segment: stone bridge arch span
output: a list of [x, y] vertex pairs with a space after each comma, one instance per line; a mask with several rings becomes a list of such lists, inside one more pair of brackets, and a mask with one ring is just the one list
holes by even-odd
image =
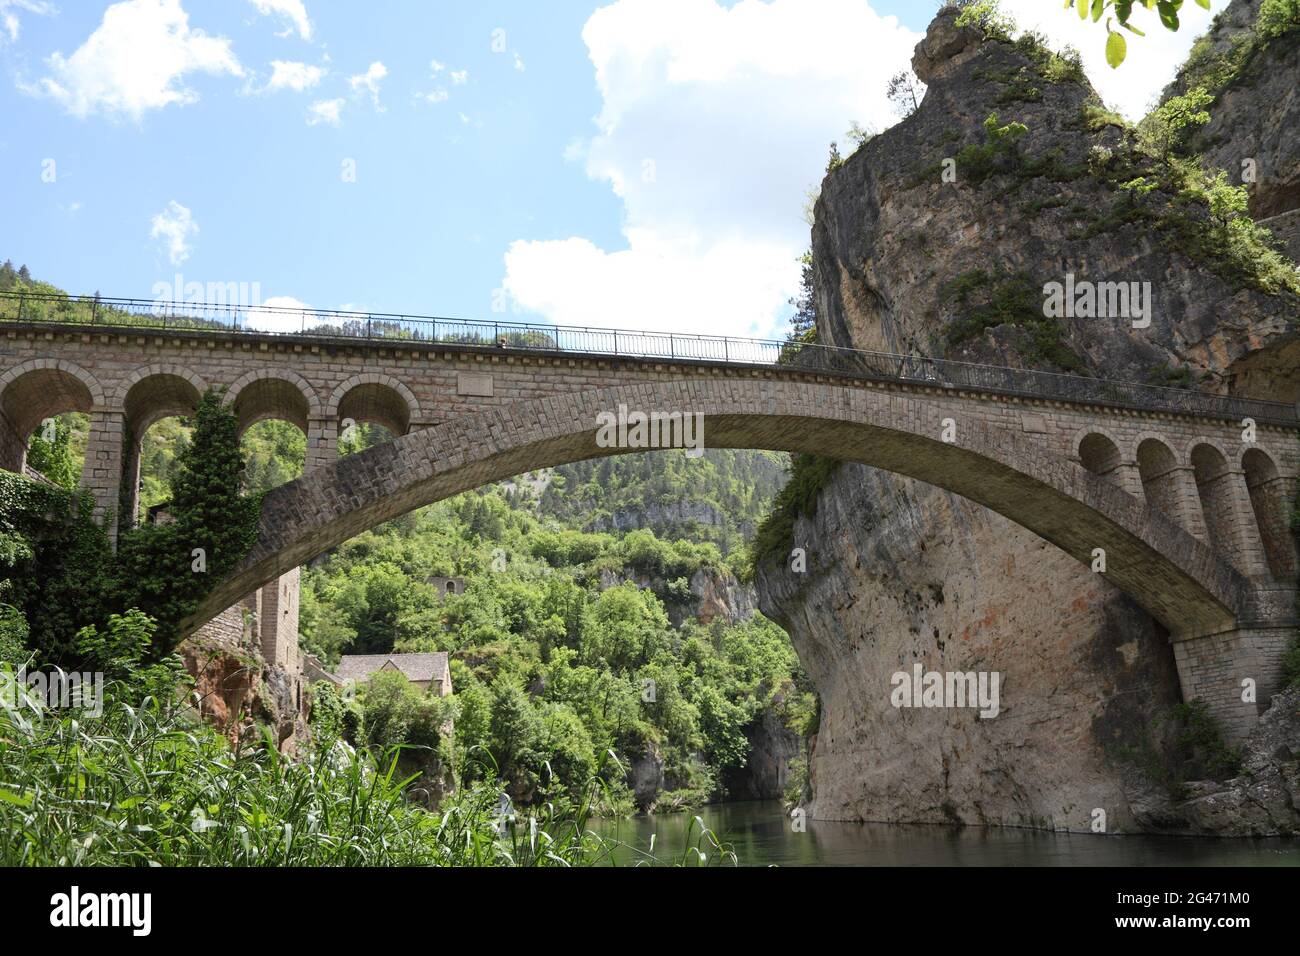
[[725, 379], [631, 386], [528, 401], [459, 417], [340, 460], [271, 492], [266, 499], [258, 542], [239, 569], [213, 593], [198, 616], [219, 611], [234, 590], [257, 585], [379, 523], [463, 491], [527, 471], [595, 457], [641, 450], [597, 447], [597, 413], [618, 408], [697, 411], [704, 415], [706, 446], [804, 452], [852, 460], [938, 485], [997, 511], [1088, 564], [1096, 547], [1107, 549], [1107, 576], [1177, 634], [1211, 633], [1232, 627], [1250, 585], [1223, 555], [1185, 532], [1172, 518], [1067, 458], [1046, 455], [1037, 443], [981, 421], [959, 423], [956, 443], [941, 441], [942, 421], [953, 413], [944, 402], [831, 385]]
[[1262, 661], [1250, 637], [1242, 648], [1223, 650], [1258, 613], [1259, 601], [1248, 580], [1222, 553], [1188, 533], [1171, 516], [1063, 455], [1047, 454], [1042, 444], [999, 425], [958, 415], [956, 442], [942, 442], [943, 420], [954, 417], [953, 401], [828, 384], [754, 379], [718, 379], [617, 387], [526, 401], [458, 417], [336, 461], [270, 493], [265, 500], [258, 543], [237, 570], [207, 598], [188, 626], [198, 626], [247, 592], [373, 526], [430, 503], [523, 472], [589, 458], [638, 450], [597, 447], [597, 415], [624, 406], [638, 410], [698, 412], [704, 415], [706, 446], [813, 453], [855, 461], [935, 484], [992, 509], [1089, 564], [1097, 547], [1106, 550], [1106, 578], [1141, 604], [1170, 630], [1175, 642], [1215, 642], [1215, 661], [1230, 659], [1226, 674], [1200, 674], [1197, 655], [1177, 655], [1187, 697], [1205, 697], [1236, 726], [1255, 717], [1254, 703], [1246, 715], [1234, 681], [1238, 672], [1257, 677], [1261, 687], [1274, 679], [1250, 669]]

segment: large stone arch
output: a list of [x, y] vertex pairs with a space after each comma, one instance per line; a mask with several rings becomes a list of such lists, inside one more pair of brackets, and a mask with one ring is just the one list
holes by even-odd
[[41, 422], [51, 416], [71, 411], [90, 413], [105, 406], [105, 392], [96, 377], [75, 363], [53, 359], [37, 359], [24, 362], [0, 374], [0, 467], [13, 471], [22, 471], [25, 463], [27, 440]]
[[859, 462], [933, 483], [995, 510], [1087, 563], [1097, 547], [1107, 550], [1107, 577], [1178, 635], [1193, 636], [1231, 629], [1250, 586], [1220, 553], [1189, 535], [1172, 519], [1065, 457], [1050, 454], [1042, 444], [1002, 425], [962, 420], [954, 443], [941, 441], [942, 423], [953, 407], [941, 397], [898, 396], [881, 390], [777, 380], [724, 378], [626, 386], [527, 401], [459, 417], [336, 461], [270, 493], [264, 503], [258, 542], [238, 568], [207, 598], [190, 624], [199, 624], [248, 591], [370, 527], [437, 500], [529, 470], [638, 449], [599, 447], [597, 415], [620, 408], [703, 413], [707, 446], [813, 453]]
[[226, 400], [233, 408], [238, 418], [240, 435], [256, 422], [272, 418], [287, 421], [297, 426], [306, 434], [309, 429], [309, 422], [323, 417], [323, 412], [317, 392], [302, 376], [288, 369], [259, 369], [245, 374], [231, 385], [227, 391]]
[[412, 424], [421, 421], [421, 413], [418, 400], [408, 387], [398, 379], [379, 373], [361, 373], [350, 378], [334, 389], [324, 413], [337, 424], [346, 419], [377, 424], [382, 426], [395, 436], [401, 436], [409, 431]]

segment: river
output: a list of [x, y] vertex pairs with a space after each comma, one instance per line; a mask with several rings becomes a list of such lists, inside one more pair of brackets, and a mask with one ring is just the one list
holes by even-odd
[[[1160, 866], [1164, 865], [1247, 866], [1300, 866], [1300, 839], [1226, 840], [1145, 835], [1105, 836], [1018, 829], [807, 821], [805, 831], [796, 833], [778, 801], [723, 803], [702, 808], [698, 814], [723, 843], [731, 844], [742, 866], [951, 866]], [[615, 852], [621, 864], [634, 863], [654, 838], [654, 855], [662, 862], [679, 862], [687, 848], [687, 834], [696, 813], [679, 813], [592, 821], [591, 829], [608, 839], [630, 845]]]

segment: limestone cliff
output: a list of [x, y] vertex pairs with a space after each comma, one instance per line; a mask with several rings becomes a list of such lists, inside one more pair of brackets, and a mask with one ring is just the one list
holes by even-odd
[[[1197, 238], [1209, 227], [1207, 211], [1144, 166], [1123, 123], [1104, 111], [1081, 72], [1030, 42], [1014, 43], [957, 25], [956, 10], [944, 9], [917, 50], [913, 68], [930, 87], [918, 112], [866, 144], [826, 176], [816, 208], [812, 239], [819, 341], [829, 344], [1047, 369], [1274, 397], [1280, 379], [1273, 359], [1249, 376], [1250, 362], [1293, 341], [1297, 299], [1243, 257]], [[1169, 754], [1179, 688], [1167, 634], [1132, 601], [1052, 546], [988, 510], [927, 485], [849, 463], [833, 472], [809, 513], [796, 522], [792, 545], [808, 549], [808, 573], [796, 573], [782, 560], [766, 560], [757, 570], [761, 611], [785, 626], [821, 697], [821, 721], [811, 760], [813, 818], [1000, 824], [1086, 830], [1097, 807], [1106, 811], [1109, 830], [1196, 829], [1205, 823], [1181, 814], [1137, 754]], [[1001, 713], [991, 720], [957, 709], [896, 709], [890, 705], [891, 675], [920, 663], [927, 669], [1001, 672]], [[1137, 329], [1128, 318], [1044, 317], [1042, 286], [1067, 274], [1096, 281], [1151, 282], [1151, 326]]]
[[[1183, 151], [1202, 156], [1209, 165], [1226, 171], [1230, 182], [1244, 184], [1250, 195], [1250, 212], [1281, 241], [1291, 258], [1300, 261], [1300, 24], [1293, 21], [1287, 31], [1276, 25], [1266, 33], [1258, 24], [1261, 0], [1233, 0], [1216, 19], [1212, 29], [1199, 39], [1176, 79], [1165, 92], [1163, 100], [1198, 86], [1211, 92], [1210, 122], [1193, 135]], [[1264, 344], [1237, 366], [1237, 379], [1255, 392], [1273, 391], [1280, 399], [1300, 399], [1300, 333]]]

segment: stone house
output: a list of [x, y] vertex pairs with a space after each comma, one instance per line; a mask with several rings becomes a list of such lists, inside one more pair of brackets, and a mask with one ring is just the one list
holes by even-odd
[[334, 673], [338, 683], [344, 686], [350, 683], [359, 684], [367, 682], [372, 675], [385, 671], [396, 671], [404, 675], [409, 683], [422, 693], [430, 693], [439, 697], [448, 696], [453, 692], [447, 651], [430, 653], [401, 653], [370, 655], [344, 655]]

